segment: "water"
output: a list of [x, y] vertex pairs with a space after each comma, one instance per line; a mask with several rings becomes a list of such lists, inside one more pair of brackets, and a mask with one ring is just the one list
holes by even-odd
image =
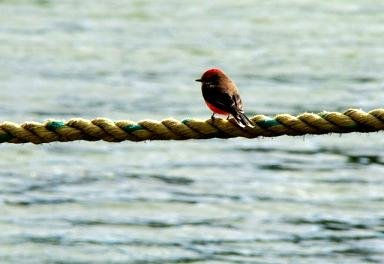
[[[384, 157], [382, 133], [363, 134], [245, 139], [133, 143], [76, 142], [41, 145], [0, 145], [0, 263], [384, 263]], [[307, 1], [303, 0], [283, 1], [94, 1], [2, 0], [0, 6], [0, 119], [18, 122], [33, 120], [106, 117], [116, 120], [162, 119], [171, 116], [177, 118], [209, 118], [210, 114], [202, 100], [199, 85], [193, 81], [208, 67], [221, 66], [238, 83], [248, 115], [328, 111], [342, 111], [351, 106], [369, 110], [383, 106], [384, 32], [384, 2], [363, 0]]]

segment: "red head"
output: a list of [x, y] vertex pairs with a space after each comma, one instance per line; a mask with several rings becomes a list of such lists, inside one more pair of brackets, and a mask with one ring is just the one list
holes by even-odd
[[224, 72], [221, 69], [217, 68], [213, 68], [204, 72], [204, 73], [201, 78], [196, 80], [196, 81], [200, 82], [204, 82], [214, 80], [212, 79], [217, 79], [222, 76], [225, 76]]

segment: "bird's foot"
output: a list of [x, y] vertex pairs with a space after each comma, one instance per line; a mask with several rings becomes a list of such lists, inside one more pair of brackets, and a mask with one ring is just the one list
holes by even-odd
[[211, 116], [211, 121], [214, 122], [215, 118], [215, 114], [214, 112]]

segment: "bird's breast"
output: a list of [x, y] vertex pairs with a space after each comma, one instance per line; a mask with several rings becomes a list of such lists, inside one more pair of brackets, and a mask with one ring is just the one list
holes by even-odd
[[223, 115], [229, 115], [229, 113], [223, 110], [216, 107], [212, 104], [206, 101], [205, 101], [209, 109], [215, 113]]

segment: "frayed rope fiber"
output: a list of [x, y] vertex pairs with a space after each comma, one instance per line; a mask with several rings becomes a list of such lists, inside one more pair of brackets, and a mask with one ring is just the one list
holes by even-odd
[[21, 124], [6, 121], [0, 123], [0, 143], [30, 143], [39, 144], [59, 141], [63, 142], [80, 140], [93, 141], [103, 140], [109, 142], [159, 140], [177, 140], [242, 137], [248, 138], [267, 137], [274, 137], [283, 135], [296, 136], [311, 134], [345, 133], [356, 132], [372, 132], [384, 130], [384, 109], [376, 109], [369, 112], [365, 112], [359, 109], [350, 109], [342, 113], [337, 112], [305, 113], [295, 116], [284, 114], [280, 114], [272, 118], [262, 115], [257, 115], [251, 118], [255, 126], [251, 128], [241, 128], [235, 124], [234, 120], [228, 120], [216, 118], [213, 122], [211, 119], [206, 120], [186, 119], [181, 122], [172, 118], [166, 119], [162, 121], [144, 120], [136, 122], [126, 120], [114, 122], [105, 118], [98, 118], [91, 120], [76, 118], [71, 119], [65, 122], [48, 120], [44, 123], [28, 122]]

